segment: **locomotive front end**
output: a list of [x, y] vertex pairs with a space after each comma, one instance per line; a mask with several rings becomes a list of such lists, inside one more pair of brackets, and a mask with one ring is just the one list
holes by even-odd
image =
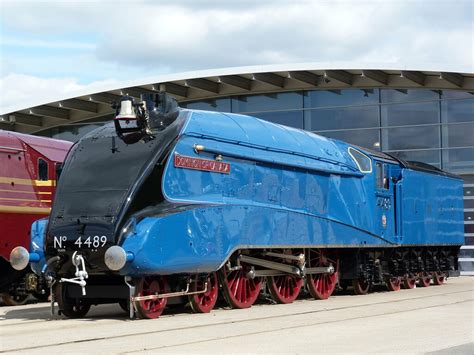
[[81, 314], [74, 314], [74, 309], [81, 309], [70, 305], [67, 301], [81, 297], [83, 304], [104, 303], [128, 298], [128, 290], [121, 276], [116, 272], [133, 259], [133, 253], [127, 253], [119, 245], [127, 227], [127, 222], [132, 214], [151, 204], [160, 203], [163, 199], [159, 182], [161, 168], [186, 120], [187, 114], [179, 109], [175, 101], [162, 93], [143, 96], [140, 102], [126, 95], [115, 107], [117, 117], [111, 122], [85, 136], [74, 145], [66, 159], [48, 224], [42, 228], [41, 258], [37, 251], [29, 253], [25, 250], [17, 250], [13, 262], [18, 269], [29, 263], [36, 264], [37, 271], [48, 276], [52, 283], [56, 284], [56, 296], [63, 313], [73, 317]]

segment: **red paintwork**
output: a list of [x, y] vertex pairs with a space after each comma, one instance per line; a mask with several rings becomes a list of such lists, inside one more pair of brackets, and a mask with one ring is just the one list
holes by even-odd
[[[29, 250], [29, 232], [32, 222], [49, 214], [54, 194], [56, 182], [56, 174], [55, 163], [62, 163], [72, 143], [53, 139], [33, 136], [12, 132], [0, 130], [0, 256], [8, 260], [11, 250], [17, 246], [23, 246]], [[48, 181], [39, 181], [38, 172], [38, 161], [39, 157], [48, 163]]]

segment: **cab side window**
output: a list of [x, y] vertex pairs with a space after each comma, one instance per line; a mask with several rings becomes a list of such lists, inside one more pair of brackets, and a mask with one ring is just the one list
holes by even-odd
[[38, 161], [38, 180], [43, 181], [47, 181], [48, 179], [49, 174], [48, 173], [48, 163], [44, 160], [41, 158], [39, 158]]
[[363, 173], [371, 173], [372, 171], [372, 162], [370, 158], [366, 155], [359, 151], [349, 146], [348, 151], [349, 155], [350, 155], [356, 164], [359, 170]]
[[387, 171], [387, 165], [379, 162], [377, 162], [376, 165], [376, 185], [377, 189], [389, 189], [389, 181]]

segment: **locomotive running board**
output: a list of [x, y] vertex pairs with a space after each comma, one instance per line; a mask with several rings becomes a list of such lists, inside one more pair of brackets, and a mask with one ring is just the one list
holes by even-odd
[[187, 283], [187, 287], [186, 290], [176, 292], [161, 294], [143, 296], [139, 296], [131, 297], [131, 301], [133, 302], [137, 301], [152, 300], [158, 299], [175, 297], [192, 295], [206, 293], [208, 290], [208, 282], [205, 282], [204, 286], [204, 290], [199, 291], [195, 291], [189, 292], [190, 287], [190, 283]]

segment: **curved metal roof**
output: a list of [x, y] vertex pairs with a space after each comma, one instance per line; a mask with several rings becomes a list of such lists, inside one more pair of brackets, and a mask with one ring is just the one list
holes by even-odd
[[141, 93], [161, 91], [166, 91], [176, 98], [179, 102], [239, 95], [314, 89], [373, 88], [401, 88], [454, 89], [474, 92], [474, 73], [468, 70], [456, 71], [451, 68], [441, 69], [424, 65], [424, 69], [410, 68], [390, 68], [386, 65], [351, 66], [346, 64], [328, 63], [306, 63], [217, 69], [163, 75], [139, 80], [127, 81], [120, 84], [108, 85], [92, 93], [83, 91], [64, 98], [53, 98], [48, 102], [36, 102], [27, 107], [13, 107], [0, 115], [0, 128], [28, 133], [33, 133], [52, 127], [89, 120], [112, 113], [110, 103], [124, 94], [139, 97]]

